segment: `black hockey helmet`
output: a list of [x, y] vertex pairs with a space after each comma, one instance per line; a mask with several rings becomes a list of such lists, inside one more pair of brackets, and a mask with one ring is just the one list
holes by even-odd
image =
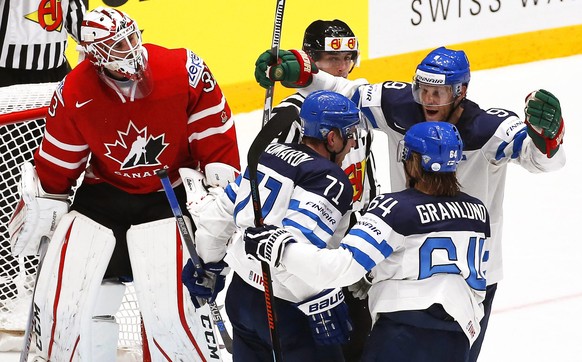
[[346, 23], [337, 19], [332, 20], [317, 20], [313, 22], [306, 28], [304, 36], [302, 49], [315, 61], [319, 60], [319, 52], [330, 52], [339, 51], [352, 53], [352, 59], [356, 64], [359, 53], [358, 48], [358, 41], [351, 29]]

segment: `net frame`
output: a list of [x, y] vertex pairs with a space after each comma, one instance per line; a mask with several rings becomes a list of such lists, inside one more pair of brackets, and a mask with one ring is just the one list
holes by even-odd
[[[19, 200], [18, 185], [20, 177], [20, 167], [24, 162], [32, 161], [34, 151], [40, 144], [44, 131], [44, 119], [54, 93], [60, 83], [39, 83], [0, 87], [0, 135], [2, 139], [0, 145], [0, 189], [2, 196], [0, 203], [0, 352], [18, 350], [22, 343], [34, 287], [36, 267], [38, 263], [38, 257], [13, 257], [10, 251], [10, 245], [7, 224]], [[132, 283], [126, 283], [126, 291], [120, 308], [115, 317], [119, 325], [118, 355], [125, 356], [124, 360], [142, 360], [142, 323], [135, 291]]]

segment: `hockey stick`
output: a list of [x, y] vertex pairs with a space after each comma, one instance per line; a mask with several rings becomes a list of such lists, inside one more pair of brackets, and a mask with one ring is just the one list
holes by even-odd
[[[262, 122], [262, 129], [257, 136], [249, 149], [247, 157], [247, 166], [249, 173], [249, 178], [251, 194], [255, 219], [255, 226], [259, 226], [263, 225], [263, 220], [261, 203], [258, 188], [257, 175], [258, 161], [260, 156], [266, 147], [272, 140], [283, 128], [278, 132], [273, 129], [274, 136], [269, 138], [271, 127], [265, 127], [270, 119], [274, 90], [274, 85], [267, 88], [265, 98]], [[261, 260], [261, 266], [268, 325], [273, 349], [273, 358], [275, 362], [283, 362], [281, 345], [277, 331], [277, 320], [274, 305], [274, 297], [272, 294], [272, 278], [270, 267], [267, 262]], [[283, 16], [285, 4], [285, 0], [277, 0], [271, 48], [271, 53], [276, 59], [278, 56], [282, 27]], [[272, 127], [277, 128], [278, 124]], [[272, 124], [277, 122], [269, 122]]]
[[[205, 273], [199, 257], [196, 251], [194, 242], [190, 232], [188, 229], [177, 199], [171, 184], [166, 170], [162, 169], [157, 172], [157, 174], [160, 179], [178, 226], [180, 233], [190, 255], [190, 257], [198, 274], [201, 275]], [[218, 329], [224, 344], [227, 351], [232, 354], [232, 339], [229, 335], [223, 319], [215, 302], [208, 303], [212, 315], [213, 321]]]
[[22, 350], [20, 356], [20, 362], [27, 362], [29, 354], [32, 341], [33, 330], [35, 325], [34, 308], [34, 299], [36, 292], [37, 284], [46, 252], [47, 252], [48, 246], [50, 239], [44, 235], [41, 239], [38, 251], [39, 256], [39, 260], [36, 272], [35, 283], [26, 327], [24, 338], [24, 342]]
[[[282, 28], [283, 15], [285, 6], [285, 0], [277, 0], [274, 24], [271, 47], [271, 53], [276, 59], [278, 56], [278, 51], [279, 51]], [[273, 99], [274, 91], [274, 85], [267, 88], [265, 97], [265, 101], [263, 113], [262, 124], [263, 128], [266, 125], [270, 118]]]

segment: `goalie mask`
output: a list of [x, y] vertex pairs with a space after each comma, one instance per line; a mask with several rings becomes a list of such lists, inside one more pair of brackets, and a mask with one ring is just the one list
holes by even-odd
[[[147, 95], [151, 91], [147, 63], [147, 52], [142, 45], [141, 33], [135, 20], [131, 19], [127, 14], [115, 9], [99, 7], [85, 15], [81, 28], [81, 45], [87, 57], [98, 70], [100, 75], [104, 74], [118, 83], [123, 83], [123, 81], [142, 82], [142, 89], [139, 93], [143, 96]], [[110, 86], [115, 87], [102, 77]], [[120, 84], [116, 84], [120, 88], [125, 88]]]

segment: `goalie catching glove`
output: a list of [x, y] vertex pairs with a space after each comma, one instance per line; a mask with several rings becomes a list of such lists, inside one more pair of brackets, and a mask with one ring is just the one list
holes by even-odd
[[308, 318], [313, 337], [316, 343], [320, 345], [343, 344], [349, 340], [349, 335], [353, 328], [351, 322], [349, 315], [348, 308], [345, 302], [343, 292], [340, 288], [334, 289], [327, 289], [303, 302], [294, 305], [305, 314]]
[[289, 242], [295, 242], [291, 233], [283, 228], [272, 225], [264, 225], [259, 227], [250, 227], [246, 229], [244, 234], [245, 250], [246, 254], [257, 260], [266, 262], [271, 266], [276, 268], [280, 265], [285, 245]]
[[9, 222], [8, 227], [10, 238], [12, 254], [15, 256], [26, 255], [37, 255], [40, 242], [42, 237], [46, 237], [51, 238], [60, 220], [69, 211], [68, 195], [62, 194], [50, 194], [45, 192], [42, 187], [38, 178], [36, 171], [31, 163], [27, 162], [22, 165], [21, 172], [21, 180], [19, 186], [19, 191], [21, 198]]
[[312, 81], [312, 74], [318, 73], [318, 69], [313, 60], [303, 50], [279, 50], [278, 57], [274, 56], [271, 51], [267, 51], [260, 55], [255, 64], [255, 79], [263, 88], [268, 88], [274, 85], [274, 81], [281, 81], [282, 85], [288, 88], [301, 88], [310, 85]]
[[224, 261], [220, 261], [215, 263], [202, 263], [203, 269], [197, 271], [191, 259], [189, 259], [182, 272], [182, 282], [187, 288], [190, 294], [191, 299], [194, 305], [197, 309], [205, 305], [206, 302], [213, 303], [216, 299], [217, 294], [224, 289], [226, 276], [230, 269]]
[[206, 206], [219, 196], [227, 185], [235, 180], [239, 173], [235, 168], [229, 165], [221, 163], [211, 163], [206, 165], [204, 174], [196, 170], [187, 168], [180, 168], [179, 172], [185, 188], [187, 197], [187, 208], [191, 215], [195, 224], [197, 225], [202, 211], [206, 208]]
[[564, 132], [564, 123], [561, 114], [561, 107], [558, 99], [551, 93], [545, 90], [541, 89], [531, 93], [526, 97], [525, 118], [525, 122], [527, 126], [527, 132], [537, 148], [550, 158], [556, 153], [563, 140]]

